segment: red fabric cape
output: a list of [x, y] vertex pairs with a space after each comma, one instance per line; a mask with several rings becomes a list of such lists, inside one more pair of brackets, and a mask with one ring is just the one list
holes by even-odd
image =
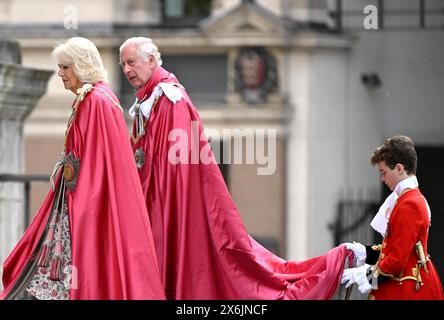
[[[144, 148], [146, 161], [139, 173], [148, 208], [162, 281], [165, 287], [167, 299], [330, 299], [338, 287], [343, 269], [346, 255], [345, 245], [335, 248], [324, 255], [300, 262], [285, 261], [270, 252], [254, 241], [248, 234], [242, 222], [237, 209], [227, 189], [217, 164], [191, 164], [190, 140], [184, 141], [179, 137], [172, 139], [167, 138], [173, 129], [182, 129], [191, 138], [191, 122], [196, 120], [199, 130], [198, 138], [203, 130], [198, 114], [187, 94], [183, 91], [185, 97], [174, 104], [163, 94], [153, 109], [147, 126], [145, 135], [133, 144], [133, 151]], [[138, 98], [149, 97], [154, 87], [160, 82], [177, 82], [175, 77], [162, 68], [158, 68], [146, 86], [136, 93]], [[174, 150], [173, 155], [184, 155], [188, 159], [188, 163], [172, 164], [168, 159], [169, 150]], [[199, 151], [206, 148], [212, 156], [207, 140], [199, 142]], [[183, 142], [188, 151], [181, 151], [177, 146]]]
[[[66, 154], [73, 153], [75, 157], [80, 158], [80, 170], [76, 188], [73, 192], [67, 191], [72, 252], [72, 264], [77, 272], [77, 289], [71, 288], [70, 299], [164, 299], [164, 293], [159, 274], [148, 216], [134, 161], [122, 112], [99, 90], [93, 89], [79, 105], [77, 115], [67, 137]], [[14, 285], [40, 238], [49, 216], [54, 196], [54, 192], [50, 191], [31, 224], [4, 264], [3, 281], [5, 290], [1, 294], [0, 298], [4, 298]], [[118, 101], [114, 95], [102, 82], [95, 85], [101, 88]]]

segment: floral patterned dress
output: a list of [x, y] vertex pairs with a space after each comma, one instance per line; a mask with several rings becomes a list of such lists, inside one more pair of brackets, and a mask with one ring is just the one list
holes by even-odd
[[63, 265], [62, 272], [62, 276], [60, 281], [54, 281], [49, 278], [50, 274], [50, 270], [49, 267], [37, 267], [36, 271], [26, 290], [30, 294], [40, 300], [69, 300], [69, 292], [71, 285], [71, 276], [72, 272], [71, 259], [71, 247], [69, 223], [68, 213], [66, 203], [65, 203], [62, 215], [62, 261]]

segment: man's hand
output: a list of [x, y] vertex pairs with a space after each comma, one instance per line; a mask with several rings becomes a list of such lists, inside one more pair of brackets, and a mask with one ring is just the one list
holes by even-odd
[[356, 265], [356, 267], [360, 267], [360, 266], [364, 265], [366, 258], [366, 250], [365, 246], [357, 242], [352, 242], [354, 243], [344, 243], [347, 249], [353, 251], [354, 255], [357, 260]]
[[352, 284], [356, 283], [358, 286], [358, 290], [363, 294], [370, 292], [372, 288], [367, 278], [367, 272], [370, 268], [371, 265], [365, 264], [359, 267], [353, 268], [345, 269], [342, 275], [341, 284], [345, 284], [346, 283], [345, 287], [347, 288], [351, 286]]

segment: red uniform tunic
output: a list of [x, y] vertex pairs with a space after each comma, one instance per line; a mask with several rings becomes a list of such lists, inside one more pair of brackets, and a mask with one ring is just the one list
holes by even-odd
[[[210, 158], [214, 158], [206, 138], [202, 137], [203, 127], [197, 112], [185, 91], [178, 87], [184, 97], [173, 103], [164, 93], [153, 107], [145, 128], [145, 134], [138, 138], [133, 130], [133, 150], [138, 160], [140, 178], [145, 195], [162, 279], [168, 299], [330, 299], [338, 287], [343, 269], [346, 252], [345, 245], [334, 248], [325, 255], [301, 262], [286, 261], [271, 253], [256, 242], [248, 235], [237, 209], [230, 196], [216, 162], [204, 163], [199, 157], [203, 153]], [[155, 87], [160, 83], [178, 83], [175, 77], [161, 67], [154, 72], [146, 86], [136, 93], [139, 101], [150, 97]], [[177, 158], [185, 160], [175, 164]]]
[[423, 285], [417, 290], [415, 290], [416, 282], [416, 271], [419, 258], [415, 250], [415, 244], [420, 240], [423, 246], [425, 257], [428, 255], [428, 248], [427, 244], [430, 221], [428, 215], [426, 203], [419, 189], [410, 189], [401, 194], [397, 201], [389, 220], [387, 233], [383, 241], [380, 255], [378, 265], [381, 274], [391, 276], [391, 279], [379, 284], [379, 288], [371, 292], [369, 298], [378, 300], [391, 299], [404, 299], [408, 300], [419, 299], [443, 299], [443, 289], [437, 272], [432, 262], [427, 262], [428, 274], [423, 268], [419, 268], [420, 275]]

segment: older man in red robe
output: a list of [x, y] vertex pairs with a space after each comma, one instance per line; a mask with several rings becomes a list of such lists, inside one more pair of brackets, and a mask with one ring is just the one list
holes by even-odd
[[[135, 37], [127, 40], [120, 48], [120, 63], [126, 77], [132, 86], [137, 89], [136, 95], [137, 99], [130, 112], [134, 119], [131, 141], [150, 218], [161, 276], [167, 299], [331, 299], [337, 290], [347, 254], [345, 246], [340, 246], [319, 257], [300, 262], [285, 261], [268, 251], [251, 238], [244, 227], [237, 209], [228, 191], [207, 140], [203, 137], [203, 127], [198, 114], [184, 88], [173, 75], [162, 68], [160, 55], [154, 43], [149, 38]], [[199, 156], [202, 151], [212, 161], [202, 161]]]

